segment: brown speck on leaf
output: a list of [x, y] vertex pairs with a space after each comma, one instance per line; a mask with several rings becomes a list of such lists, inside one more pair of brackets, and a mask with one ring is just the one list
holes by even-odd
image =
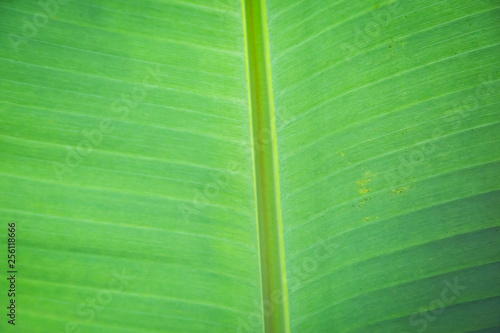
[[405, 186], [407, 187], [401, 187], [391, 190], [391, 193], [396, 194], [400, 194], [406, 192], [409, 188], [410, 190], [410, 186]]

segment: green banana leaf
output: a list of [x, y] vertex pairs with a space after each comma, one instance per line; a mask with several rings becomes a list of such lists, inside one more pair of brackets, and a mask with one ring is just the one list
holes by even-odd
[[1, 332], [36, 333], [279, 332], [487, 333], [500, 332], [500, 148], [499, 100], [500, 4], [498, 0], [415, 1], [391, 0], [209, 0], [36, 0], [1, 0], [0, 5], [0, 246]]

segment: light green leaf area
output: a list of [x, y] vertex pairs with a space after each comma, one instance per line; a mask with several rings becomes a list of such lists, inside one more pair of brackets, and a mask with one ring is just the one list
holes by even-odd
[[[359, 0], [295, 1], [279, 0], [157, 0], [129, 1], [5, 0], [0, 2], [0, 252], [0, 332], [42, 333], [229, 332], [273, 332], [274, 322], [294, 333], [347, 332], [491, 333], [500, 331], [500, 195], [499, 102], [500, 2], [496, 0], [445, 1]], [[16, 326], [8, 324], [8, 298], [7, 223], [16, 222]], [[287, 300], [267, 304], [265, 283], [278, 271]], [[261, 144], [255, 114], [259, 112], [277, 128], [269, 142]], [[280, 217], [261, 220], [262, 208], [273, 201]], [[280, 183], [262, 184], [259, 170], [267, 169]], [[256, 19], [245, 10], [258, 3], [267, 14]], [[265, 24], [252, 45], [252, 25]], [[271, 71], [269, 77], [253, 77], [253, 68]], [[277, 239], [260, 237], [267, 227]], [[252, 58], [268, 49], [268, 59]], [[273, 169], [259, 159], [277, 162]], [[279, 252], [279, 239], [284, 241], [284, 253]], [[263, 87], [272, 88], [260, 100]], [[277, 193], [262, 192], [277, 185]]]
[[[25, 18], [31, 23], [43, 11], [36, 1], [3, 1], [0, 6], [2, 46], [0, 50], [1, 128], [1, 187], [2, 259], [6, 251], [7, 221], [16, 221], [18, 230], [17, 332], [229, 332], [241, 316], [259, 311], [261, 302], [260, 275], [256, 227], [245, 55], [241, 4], [234, 1], [206, 2], [154, 1], [72, 1], [57, 6], [58, 12], [29, 39], [23, 37]], [[11, 34], [24, 38], [15, 51], [11, 44]], [[4, 305], [2, 301], [2, 333], [7, 327]], [[7, 281], [2, 277], [2, 300], [6, 299]]]

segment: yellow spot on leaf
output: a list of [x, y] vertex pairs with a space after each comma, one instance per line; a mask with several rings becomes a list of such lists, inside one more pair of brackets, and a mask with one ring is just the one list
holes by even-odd
[[365, 194], [371, 191], [371, 190], [368, 186], [372, 179], [370, 177], [374, 176], [373, 172], [369, 171], [368, 170], [365, 174], [366, 178], [357, 181], [357, 183], [359, 187], [359, 193], [361, 194]]

